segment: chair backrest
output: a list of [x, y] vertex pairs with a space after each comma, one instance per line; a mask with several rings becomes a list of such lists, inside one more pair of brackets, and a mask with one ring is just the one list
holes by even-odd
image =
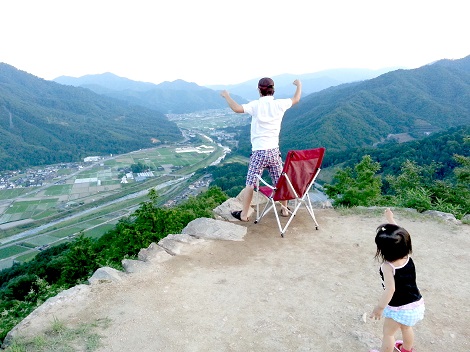
[[321, 148], [302, 150], [290, 150], [287, 154], [282, 173], [277, 183], [275, 192], [272, 198], [276, 201], [281, 200], [288, 200], [295, 199], [295, 195], [288, 183], [287, 178], [289, 179], [298, 196], [302, 197], [308, 189], [318, 170], [321, 166], [325, 150], [322, 146]]

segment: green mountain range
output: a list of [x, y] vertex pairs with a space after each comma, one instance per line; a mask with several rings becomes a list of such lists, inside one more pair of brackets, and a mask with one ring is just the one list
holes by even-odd
[[[111, 73], [103, 73], [105, 74], [89, 75], [76, 78], [65, 76], [59, 77], [53, 80], [58, 83], [80, 87], [87, 88], [95, 92], [133, 104], [139, 105], [165, 113], [170, 113], [179, 114], [212, 109], [220, 109], [228, 107], [225, 100], [221, 98], [219, 92], [205, 87], [200, 86], [195, 83], [178, 80], [156, 84], [145, 82], [140, 82], [117, 76]], [[232, 95], [234, 99], [241, 103], [247, 102], [247, 100], [236, 95]]]
[[301, 149], [323, 146], [332, 151], [346, 150], [352, 148], [369, 146], [404, 135], [410, 139], [423, 137], [431, 133], [457, 126], [470, 124], [470, 56], [457, 60], [443, 60], [412, 70], [396, 70], [363, 82], [345, 84], [327, 89], [303, 98], [299, 104], [287, 111], [282, 126], [280, 139], [282, 150]]
[[97, 94], [87, 89], [68, 86], [41, 79], [4, 63], [0, 63], [0, 170], [13, 169], [29, 166], [75, 161], [91, 155], [99, 155], [115, 153], [123, 153], [142, 148], [152, 147], [156, 144], [181, 140], [182, 135], [175, 123], [171, 122], [160, 112]]
[[[30, 165], [39, 165], [78, 160], [92, 154], [121, 153], [181, 139], [181, 134], [176, 125], [156, 110], [172, 111], [179, 104], [181, 111], [192, 112], [208, 108], [213, 100], [225, 108], [227, 104], [216, 91], [180, 80], [155, 85], [151, 83], [137, 82], [110, 74], [85, 76], [71, 81], [66, 78], [56, 79], [64, 84], [41, 79], [5, 64], [0, 64], [0, 169], [12, 169]], [[304, 96], [299, 104], [288, 110], [283, 122], [280, 139], [282, 151], [325, 146], [329, 152], [341, 152], [356, 148], [369, 147], [393, 140], [409, 140], [422, 138], [432, 133], [463, 125], [470, 125], [470, 56], [459, 60], [443, 60], [412, 70], [395, 70], [365, 81], [343, 84]], [[249, 148], [248, 132], [240, 137], [239, 148]], [[234, 97], [241, 104], [244, 98]], [[95, 93], [84, 87], [94, 87]]]

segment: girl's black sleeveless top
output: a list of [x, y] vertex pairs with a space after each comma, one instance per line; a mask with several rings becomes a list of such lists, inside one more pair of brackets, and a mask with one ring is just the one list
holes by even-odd
[[[422, 297], [416, 283], [416, 275], [414, 263], [411, 257], [409, 257], [408, 262], [402, 267], [396, 267], [395, 270], [394, 281], [395, 279], [395, 291], [393, 296], [391, 300], [388, 305], [395, 307], [402, 306], [414, 302], [419, 301]], [[382, 271], [380, 268], [380, 274], [382, 278], [382, 283], [384, 279]], [[391, 265], [387, 263], [386, 265]]]

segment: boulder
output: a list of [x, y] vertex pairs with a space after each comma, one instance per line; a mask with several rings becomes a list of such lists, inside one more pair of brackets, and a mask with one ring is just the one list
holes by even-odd
[[142, 271], [146, 269], [148, 269], [149, 263], [138, 260], [127, 259], [123, 259], [121, 262], [124, 269], [126, 273], [133, 273]]
[[94, 272], [94, 273], [88, 280], [89, 283], [93, 285], [96, 284], [104, 283], [108, 282], [121, 281], [123, 273], [122, 272], [110, 267], [102, 267], [98, 269]]
[[205, 241], [204, 239], [195, 237], [187, 234], [170, 234], [158, 242], [158, 245], [163, 248], [172, 255], [178, 255], [182, 253], [184, 249], [189, 247], [191, 245], [200, 243]]
[[434, 210], [426, 210], [428, 211], [424, 211], [423, 214], [430, 216], [439, 218], [445, 221], [457, 224], [459, 224], [462, 222], [458, 220], [457, 220], [453, 214]]
[[[213, 210], [214, 213], [222, 219], [230, 221], [239, 221], [230, 214], [234, 211], [241, 210], [243, 206], [243, 197], [244, 189], [234, 198], [230, 198], [220, 205]], [[254, 207], [258, 204], [263, 207], [267, 201], [267, 197], [262, 194], [255, 191], [252, 199], [251, 206]], [[255, 212], [254, 208], [249, 208], [248, 218], [253, 218]]]
[[223, 240], [242, 241], [247, 232], [247, 228], [243, 226], [234, 224], [233, 223], [221, 220], [216, 220], [208, 218], [199, 218], [190, 222], [182, 231], [183, 234], [187, 234], [199, 238], [219, 240]]
[[462, 221], [464, 223], [469, 224], [470, 222], [470, 214], [465, 214], [467, 215], [463, 216]]
[[65, 305], [70, 303], [78, 306], [83, 303], [90, 293], [91, 287], [90, 285], [80, 284], [78, 285], [63, 291], [59, 293], [55, 296], [48, 299], [41, 305], [33, 311], [12, 329], [8, 333], [5, 338], [1, 347], [5, 348], [10, 345], [14, 338], [19, 335], [24, 336], [26, 331], [30, 330], [32, 325], [40, 324], [43, 320], [39, 317], [53, 317], [56, 311]]
[[152, 262], [159, 263], [164, 262], [171, 258], [173, 256], [169, 253], [163, 248], [155, 243], [151, 243], [147, 248], [144, 248], [139, 251], [138, 255], [138, 259], [145, 262]]

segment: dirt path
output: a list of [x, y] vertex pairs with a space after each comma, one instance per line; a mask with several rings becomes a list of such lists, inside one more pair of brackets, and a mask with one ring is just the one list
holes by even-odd
[[[380, 346], [382, 322], [363, 321], [364, 312], [369, 315], [381, 292], [378, 265], [373, 258], [375, 253], [374, 230], [384, 220], [380, 212], [367, 211], [362, 214], [341, 215], [336, 210], [326, 209], [315, 211], [321, 228], [316, 232], [305, 212], [298, 215], [283, 239], [266, 220], [259, 224], [247, 223], [248, 233], [242, 242], [210, 241], [188, 247], [186, 252], [145, 272], [130, 274], [123, 282], [94, 285], [87, 297], [79, 302], [65, 301], [45, 314], [35, 318], [23, 333], [35, 335], [55, 317], [71, 325], [105, 318], [110, 320], [110, 326], [101, 332], [102, 351], [156, 352], [193, 351], [367, 351]], [[468, 281], [470, 269], [470, 226], [449, 224], [422, 215], [395, 211], [396, 221], [411, 233], [419, 286], [426, 302], [425, 319], [416, 326], [416, 349], [421, 352], [470, 351], [470, 286]]]

